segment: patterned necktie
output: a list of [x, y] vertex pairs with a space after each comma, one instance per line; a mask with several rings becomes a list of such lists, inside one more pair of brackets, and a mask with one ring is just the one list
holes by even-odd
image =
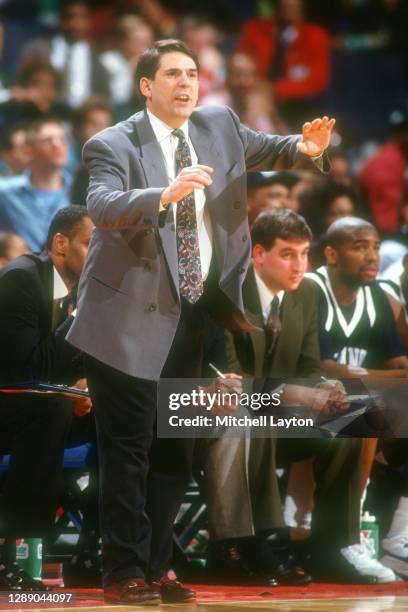
[[281, 331], [281, 323], [279, 314], [280, 306], [279, 298], [276, 294], [271, 301], [271, 306], [269, 315], [265, 326], [266, 346], [266, 352], [268, 357], [271, 356], [277, 340]]
[[[203, 281], [202, 277], [197, 225], [194, 193], [191, 193], [178, 202], [177, 206], [176, 223], [176, 235], [178, 258], [179, 280], [179, 285], [180, 295], [184, 296], [190, 303], [195, 303], [199, 299], [203, 292]], [[191, 157], [189, 147], [182, 130], [176, 129], [172, 133], [178, 140], [178, 145], [175, 154], [175, 164], [176, 176], [185, 167], [192, 165]]]

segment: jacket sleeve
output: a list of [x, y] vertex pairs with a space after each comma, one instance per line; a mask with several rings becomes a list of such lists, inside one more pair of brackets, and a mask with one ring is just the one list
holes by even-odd
[[309, 285], [310, 290], [304, 298], [305, 310], [305, 327], [303, 340], [296, 371], [296, 376], [301, 377], [318, 377], [324, 373], [324, 369], [321, 361], [320, 354], [318, 330], [318, 322], [317, 292], [315, 286]]
[[302, 139], [302, 134], [283, 136], [273, 135], [255, 131], [240, 123], [239, 119], [232, 110], [228, 108], [230, 114], [243, 144], [247, 171], [255, 171], [269, 169], [273, 168], [279, 159], [280, 165], [290, 169], [298, 158], [307, 161], [310, 165], [310, 169], [316, 168], [320, 171], [326, 174], [331, 170], [331, 166], [326, 151], [321, 156], [315, 157], [310, 157], [298, 152], [296, 146]]
[[127, 190], [126, 161], [120, 159], [119, 150], [116, 154], [108, 143], [98, 138], [94, 138], [87, 142], [83, 150], [83, 159], [88, 169], [90, 176], [87, 203], [89, 214], [95, 225], [100, 228], [119, 229], [149, 225], [157, 225], [160, 206], [160, 200], [164, 187], [158, 188], [150, 188]]
[[1, 379], [3, 383], [34, 380], [49, 381], [59, 383], [73, 383], [83, 375], [80, 352], [64, 340], [73, 320], [72, 316], [68, 317], [57, 329], [43, 338], [40, 329], [41, 309], [42, 305], [35, 282], [31, 275], [23, 270], [11, 270], [0, 279], [0, 313]]

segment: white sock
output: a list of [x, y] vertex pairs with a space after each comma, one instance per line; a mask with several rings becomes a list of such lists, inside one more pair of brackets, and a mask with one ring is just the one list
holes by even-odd
[[297, 507], [291, 495], [287, 495], [285, 499], [285, 503], [283, 513], [285, 524], [290, 527], [298, 527], [295, 517], [297, 511]]
[[394, 513], [392, 521], [387, 537], [392, 537], [403, 534], [408, 536], [408, 497], [401, 497], [399, 501], [398, 507]]

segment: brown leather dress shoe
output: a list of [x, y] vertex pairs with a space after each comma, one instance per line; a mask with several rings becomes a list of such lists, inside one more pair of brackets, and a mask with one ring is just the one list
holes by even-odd
[[104, 590], [104, 598], [107, 602], [126, 605], [159, 605], [161, 602], [160, 592], [155, 586], [147, 584], [143, 579], [136, 577], [137, 578], [128, 579], [113, 583], [106, 586]]
[[169, 604], [184, 603], [190, 603], [196, 600], [196, 592], [193, 590], [185, 587], [176, 579], [171, 579], [166, 575], [157, 581], [153, 581], [150, 583], [152, 587], [159, 592], [163, 603]]

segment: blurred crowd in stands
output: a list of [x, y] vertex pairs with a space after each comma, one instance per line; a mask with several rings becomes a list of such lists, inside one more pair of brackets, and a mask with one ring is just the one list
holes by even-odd
[[[326, 231], [338, 218], [354, 216], [371, 222], [381, 238], [379, 274], [392, 283], [398, 299], [391, 303], [406, 352], [408, 334], [406, 320], [408, 249], [408, 3], [401, 0], [208, 0], [202, 5], [191, 0], [5, 0], [0, 3], [0, 268], [25, 252], [40, 252], [45, 246], [51, 220], [59, 210], [70, 205], [85, 206], [89, 174], [81, 161], [81, 147], [91, 136], [143, 108], [133, 76], [140, 55], [155, 39], [175, 37], [184, 40], [200, 59], [200, 105], [229, 105], [244, 123], [255, 130], [284, 135], [299, 132], [303, 122], [324, 115], [337, 117], [330, 155], [332, 169], [330, 175], [312, 173], [301, 165], [287, 172], [273, 167], [269, 172], [248, 174], [248, 209], [250, 224], [266, 209], [289, 209], [304, 216], [313, 233], [309, 262], [310, 272], [325, 264]], [[404, 510], [403, 531], [408, 532], [408, 500]]]
[[[345, 197], [365, 218], [370, 218], [384, 235], [393, 234], [403, 244], [407, 226], [406, 170], [408, 151], [408, 48], [404, 30], [408, 22], [408, 6], [400, 0], [367, 0], [360, 2], [345, 0], [327, 3], [316, 0], [239, 1], [208, 2], [204, 8], [186, 0], [162, 1], [155, 0], [31, 1], [3, 1], [0, 12], [0, 175], [0, 229], [21, 235], [30, 249], [40, 249], [44, 241], [48, 216], [42, 228], [27, 233], [25, 215], [16, 220], [10, 219], [5, 209], [10, 199], [42, 198], [40, 218], [69, 203], [85, 205], [88, 176], [80, 161], [81, 147], [90, 136], [121, 119], [126, 118], [142, 107], [133, 78], [139, 55], [157, 38], [178, 36], [190, 46], [200, 59], [200, 105], [229, 105], [249, 127], [270, 133], [284, 134], [298, 132], [304, 120], [324, 114], [337, 117], [337, 125], [332, 144], [333, 187], [321, 185], [322, 179], [295, 173], [285, 179], [292, 209], [302, 211], [315, 233], [322, 234], [320, 209], [333, 208], [327, 222], [348, 212]], [[52, 125], [42, 123], [52, 118]]]

